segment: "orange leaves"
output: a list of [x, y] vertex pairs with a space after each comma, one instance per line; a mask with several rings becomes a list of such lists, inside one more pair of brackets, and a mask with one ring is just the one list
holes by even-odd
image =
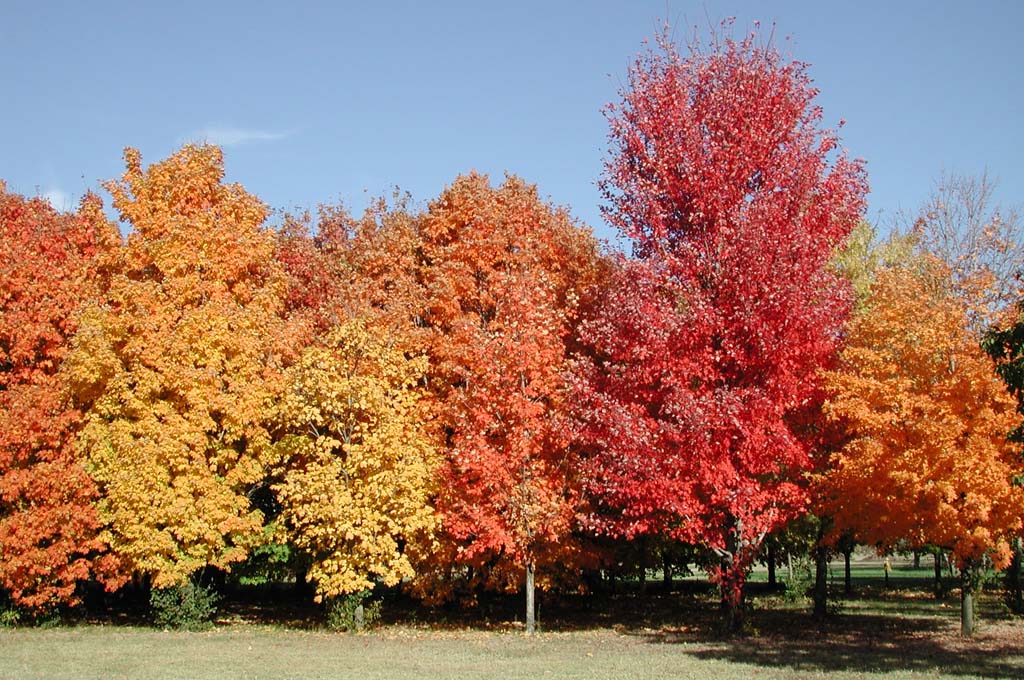
[[849, 431], [850, 439], [833, 457], [831, 469], [822, 480], [825, 510], [835, 516], [837, 528], [853, 528], [862, 542], [889, 544], [903, 538], [918, 546], [930, 542], [951, 549], [962, 560], [975, 560], [987, 553], [997, 558], [1005, 553], [1005, 539], [1019, 530], [1024, 492], [1011, 484], [1013, 449], [1005, 437], [1019, 422], [1012, 401], [968, 325], [968, 312], [953, 286], [947, 269], [935, 259], [927, 257], [881, 268], [863, 310], [854, 319], [840, 369], [826, 375], [831, 396], [825, 412]]
[[[173, 585], [205, 566], [229, 569], [263, 541], [282, 537], [306, 555], [321, 598], [409, 580], [435, 597], [468, 566], [475, 584], [510, 589], [532, 563], [549, 584], [587, 557], [586, 534], [664, 534], [702, 544], [728, 559], [720, 579], [734, 599], [762, 536], [806, 508], [806, 472], [814, 463], [822, 368], [834, 359], [849, 301], [827, 260], [862, 205], [863, 178], [858, 165], [821, 157], [833, 136], [817, 129], [806, 78], [743, 42], [721, 61], [698, 59], [690, 73], [669, 54], [656, 72], [634, 74], [649, 89], [630, 93], [612, 132], [623, 156], [610, 162], [607, 185], [613, 221], [640, 241], [639, 260], [605, 261], [591, 235], [514, 176], [496, 188], [482, 175], [461, 176], [418, 216], [404, 199], [376, 203], [358, 220], [339, 209], [322, 209], [315, 237], [299, 219], [278, 234], [264, 227], [268, 209], [239, 186], [225, 184], [220, 150], [191, 146], [148, 168], [128, 149], [125, 175], [107, 185], [132, 232], [123, 244], [92, 197], [73, 216], [0, 192], [0, 583], [22, 606], [41, 607], [72, 597], [76, 581], [98, 575], [117, 583], [114, 567], [149, 574], [155, 586]], [[969, 330], [945, 270], [930, 260], [898, 265], [910, 246], [898, 241], [886, 254], [869, 249], [870, 232], [863, 227], [837, 267], [852, 276], [860, 306], [839, 368], [828, 373], [829, 416], [850, 435], [820, 485], [840, 526], [856, 526], [863, 541], [942, 542], [967, 561], [986, 552], [1001, 561], [1005, 536], [1020, 529], [1021, 490], [1009, 486], [1010, 451], [1003, 436], [1019, 421]], [[717, 67], [740, 67], [744, 55], [776, 71], [723, 74], [753, 92], [787, 81], [786, 94], [745, 102], [738, 92], [711, 92]], [[668, 110], [685, 74], [689, 109]], [[683, 162], [706, 151], [722, 166]]]
[[100, 508], [108, 540], [130, 569], [151, 574], [156, 587], [173, 585], [207, 564], [224, 568], [246, 557], [248, 548], [262, 540], [263, 515], [252, 508], [247, 493], [263, 479], [275, 456], [267, 428], [270, 407], [281, 386], [281, 348], [290, 334], [283, 319], [286, 278], [274, 258], [276, 239], [263, 225], [265, 206], [237, 185], [224, 185], [221, 152], [214, 147], [188, 147], [143, 171], [138, 153], [128, 149], [123, 180], [107, 183], [117, 209], [133, 228], [126, 245], [112, 257], [111, 276], [98, 304], [86, 311], [67, 370], [74, 396], [87, 415], [80, 441], [102, 493]]
[[484, 175], [461, 176], [432, 203], [421, 223], [423, 263], [420, 275], [426, 290], [425, 321], [430, 328], [429, 349], [433, 362], [430, 383], [437, 396], [443, 425], [449, 434], [439, 499], [451, 545], [446, 553], [476, 566], [500, 558], [493, 572], [515, 581], [528, 561], [540, 559], [547, 565], [555, 545], [567, 540], [578, 499], [566, 436], [569, 340], [578, 316], [577, 302], [597, 274], [596, 244], [588, 233], [574, 225], [565, 213], [540, 202], [536, 189], [511, 176], [500, 188], [492, 188]]
[[91, 504], [97, 491], [81, 467], [72, 443], [79, 414], [68, 407], [59, 371], [77, 327], [77, 313], [95, 292], [100, 275], [95, 256], [116, 241], [116, 231], [103, 217], [95, 197], [86, 197], [77, 213], [60, 214], [40, 198], [29, 200], [7, 193], [0, 182], [0, 587], [9, 591], [16, 605], [39, 609], [75, 600], [75, 582], [92, 576], [109, 577], [102, 542], [97, 539], [97, 517]]

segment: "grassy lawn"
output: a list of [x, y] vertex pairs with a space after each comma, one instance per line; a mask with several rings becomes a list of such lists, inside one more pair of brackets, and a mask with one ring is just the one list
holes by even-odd
[[386, 603], [383, 627], [358, 635], [330, 633], [312, 624], [295, 611], [277, 618], [250, 605], [225, 604], [214, 630], [204, 633], [165, 632], [128, 623], [113, 625], [110, 618], [54, 628], [0, 630], [0, 678], [408, 678], [430, 680], [437, 678], [745, 678], [917, 678], [1024, 677], [1024, 622], [1007, 618], [994, 593], [982, 597], [980, 633], [968, 642], [958, 637], [958, 602], [956, 592], [939, 601], [929, 594], [931, 570], [894, 572], [886, 589], [881, 575], [867, 569], [854, 575], [855, 596], [842, 602], [823, 631], [810, 620], [806, 603], [791, 602], [764, 586], [752, 586], [751, 635], [730, 640], [718, 637], [713, 595], [704, 583], [680, 582], [672, 593], [651, 586], [646, 594], [630, 591], [585, 598], [541, 598], [541, 620], [547, 632], [527, 639], [516, 619], [519, 599], [498, 599], [479, 609], [421, 609], [402, 601]]

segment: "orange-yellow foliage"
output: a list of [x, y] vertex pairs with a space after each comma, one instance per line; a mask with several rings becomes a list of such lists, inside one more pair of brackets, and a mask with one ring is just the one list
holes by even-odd
[[0, 181], [0, 586], [17, 606], [40, 610], [60, 603], [75, 603], [77, 582], [97, 576], [112, 586], [117, 585], [115, 566], [98, 535], [98, 521], [92, 504], [97, 490], [77, 458], [73, 444], [79, 413], [67, 405], [59, 372], [77, 327], [77, 313], [97, 289], [96, 254], [117, 243], [117, 231], [104, 216], [98, 198], [88, 195], [76, 213], [59, 213], [41, 198], [26, 199], [7, 191]]
[[275, 236], [263, 226], [268, 209], [240, 186], [223, 183], [223, 161], [219, 148], [187, 146], [167, 159], [144, 170], [137, 150], [125, 151], [127, 169], [121, 180], [107, 183], [118, 212], [134, 229], [111, 263], [112, 276], [99, 302], [86, 310], [66, 368], [74, 397], [87, 413], [80, 443], [102, 495], [99, 507], [105, 526], [104, 536], [132, 571], [151, 574], [154, 587], [172, 586], [206, 565], [225, 568], [246, 556], [249, 548], [263, 538], [263, 515], [251, 505], [248, 493], [263, 481], [275, 455], [266, 426], [282, 378], [279, 344], [288, 336], [282, 318], [286, 279], [274, 258]]
[[419, 383], [428, 367], [425, 357], [409, 358], [398, 348], [375, 336], [361, 320], [346, 322], [303, 353], [300, 362], [289, 371], [289, 387], [280, 409], [280, 420], [288, 432], [279, 445], [284, 455], [284, 481], [274, 487], [283, 508], [282, 517], [288, 539], [312, 558], [308, 576], [316, 583], [318, 599], [372, 588], [376, 580], [391, 586], [414, 575], [405, 545], [429, 546], [438, 522], [431, 503], [438, 452], [422, 409]]
[[580, 501], [567, 433], [569, 349], [581, 294], [597, 277], [597, 246], [589, 232], [573, 223], [568, 214], [541, 201], [535, 188], [512, 176], [495, 189], [484, 175], [461, 176], [432, 203], [420, 223], [421, 279], [427, 300], [422, 313], [431, 365], [429, 381], [447, 439], [437, 506], [444, 516], [441, 550], [430, 558], [434, 578], [421, 581], [422, 590], [441, 597], [453, 563], [472, 565], [474, 578], [491, 587], [515, 587], [530, 562], [536, 564], [543, 580], [553, 570], [568, 567], [579, 547], [571, 530]]
[[959, 296], [952, 294], [948, 269], [936, 260], [927, 258], [879, 270], [868, 300], [853, 321], [839, 369], [826, 375], [830, 398], [825, 408], [827, 416], [843, 425], [850, 439], [833, 455], [829, 471], [820, 479], [825, 511], [834, 517], [836, 530], [853, 529], [858, 540], [871, 544], [890, 545], [903, 538], [913, 545], [935, 544], [953, 551], [961, 562], [976, 560], [988, 553], [999, 566], [1008, 560], [1007, 539], [1020, 529], [1024, 490], [1012, 485], [1014, 448], [1005, 437], [1020, 422], [1013, 401], [968, 326], [968, 311]]

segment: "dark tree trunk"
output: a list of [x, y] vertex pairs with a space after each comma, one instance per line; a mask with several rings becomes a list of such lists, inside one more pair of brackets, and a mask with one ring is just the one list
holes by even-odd
[[942, 581], [942, 555], [941, 551], [936, 551], [934, 555], [934, 591], [937, 598], [942, 596], [943, 592]]
[[646, 594], [647, 590], [647, 556], [648, 552], [647, 547], [647, 539], [645, 537], [640, 540], [639, 549], [639, 589], [641, 594]]
[[777, 585], [776, 568], [776, 549], [774, 539], [769, 539], [767, 547], [767, 567], [768, 573], [767, 575], [769, 588], [770, 587], [774, 589]]
[[852, 548], [848, 548], [844, 553], [844, 592], [846, 596], [852, 595], [852, 579], [851, 568]]
[[721, 593], [721, 607], [723, 615], [723, 623], [727, 632], [733, 634], [742, 632], [745, 624], [744, 617], [744, 595], [741, 581], [736, 571], [736, 563], [741, 546], [742, 534], [742, 520], [735, 519], [728, 533], [726, 549], [721, 560], [722, 577], [719, 585]]
[[920, 552], [917, 550], [913, 550], [913, 566], [915, 570], [920, 569]]
[[663, 553], [662, 559], [663, 575], [663, 584], [665, 592], [670, 592], [672, 587], [672, 562], [667, 554]]
[[308, 580], [308, 567], [304, 565], [297, 568], [295, 575], [294, 592], [297, 597], [305, 599], [310, 596], [311, 589]]
[[975, 628], [974, 615], [974, 590], [975, 586], [974, 569], [973, 563], [966, 563], [961, 569], [961, 635], [966, 637], [972, 636]]
[[1024, 542], [1020, 537], [1013, 540], [1013, 551], [1012, 560], [1006, 575], [1006, 583], [1008, 594], [1008, 605], [1015, 614], [1024, 614], [1024, 596], [1022, 580], [1022, 562], [1024, 562]]
[[825, 620], [827, 613], [827, 583], [828, 561], [828, 547], [819, 545], [814, 551], [815, 563], [815, 579], [813, 591], [813, 618], [821, 623]]

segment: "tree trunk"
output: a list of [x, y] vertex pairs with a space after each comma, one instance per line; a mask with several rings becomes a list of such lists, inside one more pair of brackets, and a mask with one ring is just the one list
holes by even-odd
[[731, 583], [733, 576], [734, 562], [735, 558], [733, 552], [723, 557], [721, 566], [722, 576], [720, 585], [721, 593], [721, 599], [720, 604], [723, 617], [723, 624], [726, 631], [731, 634], [740, 632], [743, 626], [742, 613], [742, 590], [738, 595], [733, 592], [733, 587]]
[[844, 594], [848, 596], [852, 595], [852, 579], [851, 568], [852, 548], [849, 548], [844, 551]]
[[824, 621], [827, 614], [827, 583], [828, 561], [828, 547], [819, 545], [814, 551], [815, 561], [815, 579], [813, 593], [813, 615], [814, 619], [820, 622]]
[[361, 601], [356, 607], [353, 616], [355, 627], [357, 631], [363, 631], [365, 627], [365, 612], [364, 605]]
[[721, 576], [719, 585], [721, 593], [721, 608], [723, 613], [725, 630], [729, 633], [740, 633], [745, 625], [744, 616], [744, 602], [743, 583], [737, 571], [737, 563], [742, 537], [742, 521], [735, 518], [728, 533], [726, 549], [721, 557]]
[[937, 551], [934, 555], [934, 591], [937, 598], [942, 596], [943, 589], [942, 586], [942, 560], [941, 551]]
[[1013, 540], [1013, 553], [1011, 563], [1007, 571], [1006, 582], [1009, 598], [1008, 604], [1011, 610], [1016, 614], [1020, 614], [1024, 613], [1024, 592], [1022, 592], [1022, 562], [1024, 562], [1024, 541], [1019, 537]]
[[647, 589], [647, 539], [645, 537], [641, 539], [639, 547], [640, 552], [639, 559], [639, 589], [641, 595], [646, 595]]
[[920, 569], [920, 552], [917, 550], [913, 550], [913, 566], [915, 570]]
[[793, 566], [792, 559], [792, 555], [789, 553], [787, 553], [787, 562], [788, 578], [787, 583], [792, 583], [794, 578]]
[[672, 587], [672, 564], [670, 559], [667, 554], [663, 554], [662, 560], [663, 572], [663, 583], [665, 592], [670, 592]]
[[769, 588], [770, 587], [774, 589], [777, 585], [776, 570], [776, 549], [774, 539], [769, 539], [767, 547], [767, 567], [768, 573], [767, 575]]
[[974, 631], [974, 580], [973, 575], [974, 567], [973, 563], [967, 562], [961, 569], [961, 635], [965, 637], [973, 636]]
[[303, 564], [296, 570], [295, 581], [293, 588], [294, 595], [298, 598], [307, 601], [312, 599], [315, 589], [311, 586], [308, 575], [308, 566]]
[[534, 576], [534, 565], [532, 561], [527, 563], [526, 572], [526, 634], [531, 635], [535, 632], [535, 599]]

